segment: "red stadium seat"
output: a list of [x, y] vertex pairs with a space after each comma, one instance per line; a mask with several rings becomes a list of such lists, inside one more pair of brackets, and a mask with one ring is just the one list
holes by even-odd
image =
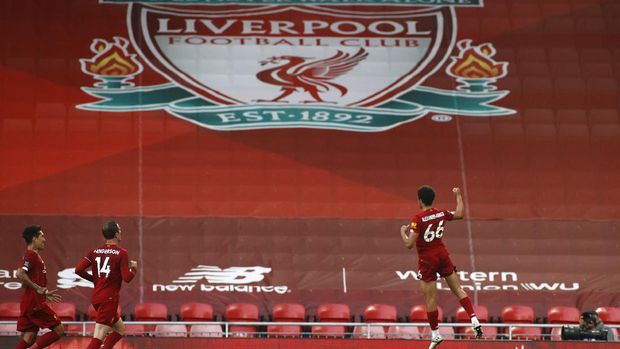
[[513, 305], [505, 307], [502, 311], [503, 322], [508, 323], [534, 323], [535, 318], [533, 309], [529, 306], [519, 305]]
[[565, 77], [578, 77], [582, 76], [582, 65], [576, 61], [560, 62], [562, 61], [553, 61], [553, 63], [551, 66], [551, 73], [554, 78]]
[[291, 325], [271, 325], [267, 327], [267, 331], [270, 338], [299, 338], [301, 335], [301, 326]]
[[20, 313], [20, 303], [16, 302], [7, 302], [5, 303], [0, 303], [0, 321], [10, 321], [15, 320], [19, 317]]
[[187, 337], [187, 329], [185, 325], [177, 324], [161, 324], [156, 326], [154, 333], [154, 337]]
[[586, 84], [588, 106], [591, 108], [610, 108], [617, 105], [618, 89], [617, 81], [615, 78], [601, 77], [591, 77], [587, 79]]
[[589, 121], [591, 125], [603, 124], [601, 125], [617, 124], [620, 119], [618, 110], [612, 109], [592, 109], [589, 113]]
[[[414, 305], [410, 310], [410, 321], [413, 322], [428, 322], [427, 310], [425, 305]], [[438, 318], [440, 322], [442, 321], [443, 317], [443, 312], [442, 308], [438, 306], [437, 308], [438, 312]]]
[[[226, 317], [228, 321], [246, 321], [250, 322], [259, 320], [259, 311], [257, 305], [246, 303], [234, 303], [226, 306]], [[229, 329], [231, 337], [256, 337], [257, 326], [249, 326], [231, 325]]]
[[[343, 304], [322, 304], [317, 309], [317, 317], [319, 322], [349, 322], [351, 317], [349, 305]], [[312, 326], [312, 337], [344, 338], [346, 331], [345, 326], [321, 326]]]
[[[168, 315], [167, 306], [163, 304], [159, 303], [143, 303], [137, 304], [134, 308], [134, 315], [136, 321], [168, 321]], [[155, 330], [155, 325], [145, 325], [144, 328], [148, 333]]]
[[292, 322], [298, 321], [302, 323], [305, 319], [305, 309], [303, 305], [294, 303], [282, 303], [274, 305], [272, 311], [273, 321]]
[[386, 334], [383, 326], [375, 326], [359, 325], [354, 327], [353, 333], [352, 337], [358, 339], [386, 339]]
[[581, 65], [583, 69], [583, 75], [591, 77], [608, 77], [613, 76], [614, 72], [613, 65], [609, 62], [583, 62]]
[[[474, 310], [478, 319], [482, 323], [486, 323], [489, 321], [488, 310], [485, 306], [479, 305], [473, 305]], [[459, 307], [456, 313], [456, 322], [461, 323], [470, 323], [471, 319], [469, 315], [463, 307]], [[456, 330], [457, 333], [464, 333], [462, 334], [468, 333], [468, 329], [474, 331], [469, 327], [457, 327]], [[495, 333], [497, 333], [497, 329], [495, 328]]]
[[550, 75], [550, 70], [549, 65], [545, 62], [528, 62], [528, 63], [520, 66], [519, 70], [520, 75], [524, 77], [545, 77]]
[[140, 303], [142, 304], [137, 304], [134, 308], [135, 321], [168, 321], [168, 312], [166, 304], [156, 303]]
[[246, 303], [234, 303], [226, 306], [226, 318], [230, 321], [259, 321], [259, 313], [257, 305]]
[[351, 317], [350, 313], [350, 309], [348, 305], [344, 304], [323, 304], [318, 307], [317, 312], [317, 317], [320, 322], [349, 322]]
[[180, 317], [181, 321], [211, 321], [213, 318], [213, 308], [210, 304], [202, 303], [186, 303], [181, 306], [180, 311]]
[[496, 17], [491, 17], [485, 18], [485, 20], [480, 22], [480, 28], [481, 32], [507, 33], [511, 31], [509, 17], [505, 16], [498, 16]]
[[417, 326], [390, 326], [387, 333], [387, 339], [419, 339], [420, 335], [419, 330]]
[[541, 336], [542, 332], [541, 328], [537, 327], [512, 327], [512, 340], [541, 340]]
[[579, 54], [576, 48], [572, 47], [550, 47], [549, 50], [549, 57], [552, 62], [579, 62]]
[[545, 33], [550, 34], [558, 34], [563, 35], [570, 34], [574, 33], [575, 29], [575, 24], [573, 18], [546, 18], [543, 24]]
[[[438, 330], [440, 334], [443, 338], [445, 340], [451, 340], [455, 339], [455, 332], [453, 327], [449, 326], [439, 326]], [[430, 327], [426, 326], [423, 330], [421, 334], [421, 339], [430, 339], [431, 337], [431, 331]]]
[[547, 56], [547, 52], [544, 47], [538, 48], [540, 47], [524, 47], [518, 50], [517, 57], [518, 60], [524, 62], [545, 62], [548, 60]]
[[396, 308], [392, 305], [384, 304], [373, 304], [366, 307], [364, 314], [365, 322], [369, 323], [384, 322], [397, 322], [397, 312]]
[[125, 324], [125, 335], [128, 336], [146, 336], [148, 331], [145, 325], [133, 324]]
[[548, 319], [548, 323], [553, 324], [579, 324], [580, 312], [577, 308], [573, 307], [569, 307], [557, 306], [549, 309], [547, 315]]
[[[486, 326], [482, 328], [483, 330], [483, 335], [482, 339], [493, 340], [497, 338], [498, 331], [497, 327], [486, 327]], [[472, 327], [461, 327], [460, 331], [461, 335], [464, 339], [473, 339], [475, 336], [475, 332]]]
[[587, 126], [588, 120], [586, 110], [582, 109], [559, 109], [557, 112], [557, 119], [559, 124], [574, 124]]
[[312, 326], [312, 337], [317, 338], [344, 338], [346, 333], [345, 326]]
[[221, 325], [192, 325], [189, 332], [189, 337], [206, 337], [219, 338], [223, 337]]
[[586, 106], [586, 84], [584, 79], [580, 77], [559, 77], [553, 80], [553, 88], [555, 101], [555, 105], [572, 108], [582, 108]]
[[528, 101], [529, 106], [536, 108], [544, 108], [549, 106], [549, 102], [553, 89], [553, 81], [551, 78], [539, 77], [525, 77], [520, 81], [522, 82], [523, 98]]
[[596, 309], [596, 311], [601, 320], [606, 324], [620, 324], [620, 308], [616, 307], [600, 307]]
[[604, 48], [605, 49], [593, 48], [584, 48], [581, 52], [581, 60], [585, 62], [611, 62], [612, 60], [611, 50]]
[[537, 109], [525, 109], [523, 113], [523, 117], [524, 121], [528, 124], [555, 124], [555, 119], [554, 115], [553, 110], [545, 108], [539, 108]]
[[[364, 314], [365, 322], [368, 323], [374, 323], [397, 322], [397, 312], [396, 308], [392, 305], [384, 304], [373, 304], [366, 307]], [[385, 326], [383, 329], [383, 338], [385, 338], [385, 334], [389, 331], [389, 326]], [[371, 329], [371, 336], [379, 336], [378, 331]], [[368, 329], [364, 329], [363, 331], [368, 331]]]
[[[474, 311], [476, 314], [476, 316], [481, 323], [485, 323], [489, 321], [488, 310], [486, 306], [480, 305], [473, 305]], [[463, 307], [459, 307], [456, 313], [456, 322], [463, 323], [468, 323], [472, 320]]]
[[[278, 322], [303, 322], [305, 319], [305, 309], [303, 305], [291, 303], [292, 304], [283, 303], [274, 305], [272, 311], [273, 321]], [[268, 326], [269, 337], [299, 337], [301, 333], [301, 326], [283, 325], [285, 326], [276, 325]]]
[[51, 303], [50, 306], [56, 313], [58, 317], [61, 321], [75, 321], [76, 317], [76, 306], [72, 303], [65, 302], [61, 303]]

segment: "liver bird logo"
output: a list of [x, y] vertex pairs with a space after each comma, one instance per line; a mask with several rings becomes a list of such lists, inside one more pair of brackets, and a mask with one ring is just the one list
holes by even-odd
[[351, 54], [338, 50], [336, 54], [326, 59], [317, 59], [306, 57], [288, 55], [271, 57], [260, 62], [263, 66], [269, 64], [277, 64], [278, 66], [260, 71], [256, 75], [260, 81], [281, 87], [281, 94], [271, 100], [257, 100], [257, 102], [288, 102], [282, 100], [295, 92], [307, 92], [314, 100], [303, 101], [303, 103], [336, 103], [329, 101], [324, 101], [319, 94], [335, 89], [339, 91], [342, 97], [349, 91], [346, 87], [331, 81], [332, 80], [349, 72], [358, 64], [368, 57], [368, 53], [361, 47], [357, 53]]

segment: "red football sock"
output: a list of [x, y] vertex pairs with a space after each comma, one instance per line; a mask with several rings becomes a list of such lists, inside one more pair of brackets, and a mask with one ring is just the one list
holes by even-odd
[[54, 342], [58, 340], [60, 338], [58, 334], [54, 331], [50, 331], [41, 336], [30, 348], [31, 349], [42, 349], [50, 345]]
[[122, 335], [115, 331], [112, 331], [111, 333], [107, 335], [103, 343], [103, 345], [101, 349], [111, 349], [122, 337]]
[[87, 348], [88, 349], [99, 349], [102, 343], [102, 342], [100, 339], [96, 338], [92, 338], [90, 343]]
[[470, 298], [467, 296], [459, 300], [461, 305], [470, 317], [476, 316], [475, 312], [472, 305]]
[[427, 311], [427, 315], [431, 330], [437, 330], [438, 328], [438, 310], [434, 310], [436, 311], [428, 312]]
[[27, 349], [29, 345], [24, 341], [22, 340], [19, 342], [18, 342], [14, 349]]

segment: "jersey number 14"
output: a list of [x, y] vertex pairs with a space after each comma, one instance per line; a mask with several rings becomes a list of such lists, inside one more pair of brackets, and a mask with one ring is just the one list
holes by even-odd
[[430, 242], [434, 240], [436, 238], [440, 238], [443, 236], [444, 228], [443, 224], [444, 222], [442, 219], [438, 224], [436, 229], [434, 230], [432, 229], [433, 225], [434, 224], [430, 224], [427, 228], [423, 236], [423, 237], [426, 242]]
[[105, 257], [102, 264], [101, 262], [101, 257], [97, 257], [95, 258], [97, 266], [98, 274], [100, 277], [102, 274], [106, 274], [106, 278], [108, 277], [110, 272], [110, 268], [109, 261], [110, 257]]

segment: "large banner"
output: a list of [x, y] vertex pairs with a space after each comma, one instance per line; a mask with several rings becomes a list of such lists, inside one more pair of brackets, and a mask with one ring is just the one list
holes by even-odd
[[[138, 302], [163, 302], [174, 315], [185, 301], [208, 302], [221, 317], [227, 303], [252, 302], [266, 315], [276, 302], [303, 303], [311, 316], [321, 303], [348, 303], [358, 318], [369, 303], [396, 304], [401, 318], [423, 300], [416, 278], [416, 253], [403, 247], [398, 228], [418, 212], [416, 188], [425, 183], [437, 189], [436, 207], [454, 209], [453, 186], [464, 189], [466, 220], [447, 224], [444, 237], [465, 290], [496, 319], [508, 304], [528, 304], [543, 319], [552, 305], [573, 306], [584, 310], [604, 306], [620, 306], [620, 277], [612, 268], [620, 263], [620, 159], [620, 119], [618, 111], [618, 4], [614, 1], [391, 0], [379, 1], [299, 0], [183, 1], [77, 0], [58, 2], [30, 0], [3, 2], [0, 6], [0, 229], [0, 302], [18, 301], [22, 290], [14, 273], [25, 247], [20, 235], [26, 224], [42, 224], [48, 241], [43, 255], [51, 288], [58, 288], [65, 301], [75, 303], [81, 316], [87, 309], [92, 285], [76, 276], [73, 269], [88, 250], [102, 243], [101, 226], [109, 219], [117, 219], [123, 227], [123, 244], [141, 267], [137, 278], [122, 290], [123, 313], [129, 315]], [[438, 282], [439, 301], [449, 321], [459, 305], [443, 282]]]

